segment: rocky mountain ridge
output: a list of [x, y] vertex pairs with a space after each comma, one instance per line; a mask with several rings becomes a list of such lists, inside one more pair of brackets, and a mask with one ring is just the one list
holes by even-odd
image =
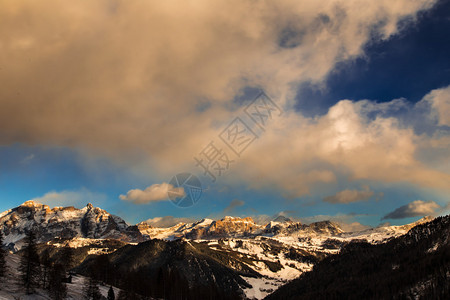
[[300, 222], [294, 222], [286, 218], [284, 219], [279, 218], [264, 225], [257, 224], [250, 216], [244, 218], [227, 216], [219, 220], [203, 219], [199, 221], [191, 223], [180, 223], [168, 228], [161, 228], [153, 227], [144, 222], [139, 223], [137, 225], [144, 237], [170, 240], [182, 238], [194, 240], [216, 240], [222, 238], [254, 238], [260, 236], [272, 237], [275, 236], [287, 236], [292, 235], [303, 236], [308, 235], [332, 237], [344, 233], [338, 224], [328, 221], [323, 221], [317, 222], [307, 225]]
[[[53, 208], [32, 201], [28, 201], [23, 204], [0, 214], [0, 228], [5, 236], [5, 242], [14, 253], [21, 248], [23, 236], [32, 229], [38, 238], [40, 253], [48, 251], [54, 259], [58, 259], [61, 249], [66, 246], [73, 248], [81, 271], [86, 271], [90, 260], [106, 253], [115, 266], [132, 273], [130, 267], [135, 266], [163, 273], [162, 277], [166, 276], [185, 277], [192, 273], [201, 276], [208, 274], [203, 281], [205, 286], [213, 285], [218, 278], [227, 278], [228, 286], [222, 286], [221, 291], [241, 289], [238, 294], [250, 298], [261, 299], [292, 279], [296, 278], [330, 255], [337, 254], [353, 240], [364, 240], [374, 244], [381, 244], [405, 234], [413, 227], [432, 219], [425, 218], [414, 223], [401, 226], [388, 226], [370, 229], [358, 232], [345, 232], [335, 223], [328, 221], [315, 222], [308, 225], [285, 218], [278, 218], [264, 225], [256, 224], [252, 218], [226, 217], [219, 220], [205, 219], [191, 223], [181, 223], [168, 228], [155, 228], [144, 222], [134, 225], [127, 224], [124, 220], [90, 204], [80, 209], [72, 207], [57, 207]], [[151, 250], [156, 261], [160, 261], [161, 265], [150, 265], [139, 257], [129, 258], [125, 253], [141, 253], [142, 249]], [[182, 280], [183, 286], [193, 284], [188, 280]], [[172, 273], [174, 268], [185, 271], [179, 273]], [[147, 278], [157, 282], [158, 278]], [[167, 258], [173, 256], [176, 262]], [[207, 270], [214, 264], [214, 270]], [[203, 259], [208, 263], [203, 265]]]
[[39, 242], [47, 242], [55, 238], [71, 239], [75, 238], [98, 239], [115, 239], [127, 242], [137, 243], [155, 238], [167, 240], [185, 239], [194, 240], [213, 240], [234, 238], [239, 239], [254, 239], [258, 237], [266, 237], [289, 243], [307, 242], [319, 246], [327, 239], [332, 238], [342, 241], [354, 239], [365, 239], [371, 242], [381, 242], [386, 239], [404, 234], [413, 226], [429, 220], [424, 219], [412, 224], [400, 226], [390, 226], [375, 228], [357, 232], [344, 232], [338, 224], [328, 221], [315, 222], [308, 225], [292, 221], [288, 218], [279, 216], [274, 220], [264, 225], [257, 224], [250, 216], [244, 218], [227, 216], [219, 220], [205, 219], [191, 223], [181, 223], [168, 228], [161, 228], [153, 227], [144, 222], [134, 225], [127, 224], [123, 219], [89, 203], [85, 207], [78, 209], [72, 206], [66, 207], [51, 207], [32, 201], [27, 201], [21, 205], [0, 214], [0, 229], [4, 232], [5, 242], [11, 250], [18, 250], [21, 246], [21, 241], [29, 230], [35, 231]]
[[124, 241], [134, 242], [143, 240], [142, 236], [139, 231], [135, 226], [129, 226], [124, 220], [117, 216], [110, 214], [104, 210], [96, 207], [89, 203], [84, 208], [80, 209], [72, 207], [51, 207], [32, 201], [28, 201], [17, 207], [0, 214], [0, 227], [5, 237], [4, 243], [12, 250], [20, 249], [22, 241], [28, 231], [33, 230], [36, 234], [38, 241], [42, 242], [46, 242], [56, 238], [70, 239], [75, 238], [108, 239], [118, 239]]

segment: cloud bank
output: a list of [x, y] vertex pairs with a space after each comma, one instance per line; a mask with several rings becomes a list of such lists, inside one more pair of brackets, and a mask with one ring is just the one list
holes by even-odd
[[[352, 180], [371, 180], [387, 182], [406, 182], [422, 186], [443, 189], [447, 188], [450, 177], [448, 170], [426, 164], [416, 156], [418, 149], [436, 147], [435, 139], [418, 135], [395, 117], [383, 115], [386, 105], [363, 101], [342, 100], [330, 108], [326, 115], [307, 118], [292, 109], [298, 84], [306, 81], [320, 84], [337, 63], [364, 56], [364, 46], [368, 43], [386, 39], [399, 32], [398, 21], [413, 21], [419, 11], [432, 7], [435, 1], [423, 0], [374, 1], [334, 0], [325, 2], [284, 0], [274, 1], [229, 0], [225, 1], [74, 1], [70, 2], [52, 1], [41, 3], [24, 0], [5, 2], [0, 8], [0, 81], [6, 88], [0, 89], [0, 145], [10, 145], [14, 143], [41, 144], [70, 147], [92, 154], [108, 157], [133, 169], [166, 177], [193, 167], [192, 157], [234, 117], [238, 105], [232, 101], [247, 86], [262, 87], [286, 112], [261, 139], [254, 143], [236, 168], [237, 176], [226, 180], [244, 182], [253, 187], [276, 187], [290, 197], [306, 195], [319, 186], [335, 183], [340, 176]], [[131, 190], [120, 198], [137, 204], [163, 200], [167, 186], [153, 186], [143, 190]], [[433, 92], [428, 96], [439, 118], [439, 125], [448, 125], [448, 89]], [[372, 119], [369, 111], [378, 115]]]
[[417, 200], [410, 203], [400, 207], [396, 209], [382, 218], [382, 220], [389, 219], [401, 219], [411, 217], [434, 215], [437, 211], [441, 209], [441, 206], [433, 201], [427, 201]]
[[[256, 188], [262, 188], [266, 186], [274, 186], [294, 197], [305, 195], [324, 185], [337, 183], [338, 178], [345, 178], [351, 181], [364, 180], [388, 183], [411, 183], [417, 186], [449, 190], [450, 170], [445, 162], [450, 158], [448, 132], [439, 126], [432, 127], [433, 134], [418, 134], [401, 116], [397, 117], [385, 114], [385, 110], [394, 111], [400, 105], [405, 105], [408, 112], [424, 119], [431, 117], [428, 112], [419, 112], [418, 107], [396, 100], [381, 104], [366, 100], [357, 101], [343, 100], [330, 107], [326, 115], [310, 118], [304, 118], [292, 113], [286, 113], [257, 143], [248, 149], [248, 154], [238, 166], [240, 173]], [[439, 160], [430, 165], [427, 161], [432, 159], [428, 153], [440, 150]]]

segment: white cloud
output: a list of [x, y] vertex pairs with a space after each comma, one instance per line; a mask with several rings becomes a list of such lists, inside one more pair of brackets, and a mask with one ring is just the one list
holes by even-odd
[[450, 85], [449, 87], [438, 89], [433, 90], [426, 95], [422, 101], [426, 101], [430, 103], [439, 125], [443, 125], [450, 126]]
[[146, 204], [151, 202], [155, 202], [162, 201], [168, 199], [168, 192], [170, 191], [180, 195], [182, 198], [185, 194], [183, 187], [179, 187], [175, 188], [170, 184], [166, 183], [160, 184], [154, 184], [150, 186], [143, 190], [139, 189], [133, 189], [128, 191], [126, 195], [120, 195], [119, 198], [124, 201], [128, 201], [132, 202], [136, 204]]
[[443, 207], [433, 201], [427, 201], [417, 200], [410, 203], [400, 207], [389, 213], [381, 219], [401, 219], [411, 217], [422, 216], [433, 215]]
[[379, 114], [371, 115], [371, 112], [383, 111], [387, 104], [382, 104], [380, 109], [374, 101], [368, 106], [366, 101], [356, 101], [342, 100], [330, 108], [327, 114], [313, 118], [303, 118], [293, 113], [286, 113], [274, 123], [258, 141], [246, 150], [245, 155], [236, 166], [239, 170], [240, 177], [247, 181], [253, 188], [275, 187], [293, 197], [305, 195], [325, 185], [336, 182], [338, 177], [345, 178], [351, 181], [358, 180], [374, 181], [390, 183], [402, 183], [406, 182], [421, 186], [449, 190], [450, 175], [448, 171], [423, 163], [417, 155], [418, 149], [429, 142], [431, 137], [417, 135], [412, 128], [404, 125], [400, 119]]
[[107, 197], [103, 194], [92, 192], [86, 189], [80, 189], [82, 190], [71, 191], [67, 190], [58, 192], [54, 191], [49, 192], [42, 196], [30, 199], [39, 203], [45, 204], [51, 207], [58, 206], [74, 206], [79, 208], [84, 206], [89, 203], [99, 206], [106, 201]]
[[166, 216], [162, 217], [157, 217], [146, 220], [145, 222], [150, 225], [154, 227], [166, 228], [169, 227], [173, 226], [179, 223], [190, 223], [195, 222], [195, 219], [189, 218], [181, 218], [170, 216]]
[[339, 192], [334, 195], [325, 197], [323, 200], [326, 202], [333, 203], [342, 203], [346, 204], [354, 202], [365, 201], [371, 198], [374, 194], [374, 193], [370, 188], [369, 186], [363, 186], [363, 190], [348, 190], [350, 189], [343, 190]]

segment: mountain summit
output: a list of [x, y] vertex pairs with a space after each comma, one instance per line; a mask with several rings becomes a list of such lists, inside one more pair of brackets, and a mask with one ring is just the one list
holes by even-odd
[[131, 241], [139, 241], [139, 233], [135, 228], [128, 226], [124, 220], [117, 216], [110, 214], [104, 210], [89, 204], [80, 210], [72, 206], [66, 207], [57, 207], [51, 208], [46, 205], [30, 200], [17, 207], [4, 212], [0, 214], [0, 225], [5, 237], [5, 243], [10, 249], [15, 250], [19, 249], [22, 245], [22, 241], [28, 231], [33, 230], [40, 242], [46, 242], [55, 238], [60, 238], [69, 239], [77, 237], [86, 238], [112, 238]]

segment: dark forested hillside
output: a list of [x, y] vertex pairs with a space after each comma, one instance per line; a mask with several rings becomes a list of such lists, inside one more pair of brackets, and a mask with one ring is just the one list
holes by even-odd
[[[168, 299], [240, 299], [244, 297], [241, 287], [249, 285], [239, 275], [254, 276], [260, 276], [237, 257], [233, 257], [232, 253], [222, 254], [216, 251], [212, 251], [205, 245], [201, 243], [178, 241], [169, 242], [158, 240], [151, 240], [137, 245], [128, 245], [108, 255], [102, 255], [88, 259], [77, 269], [80, 273], [94, 277], [99, 280], [122, 288], [132, 294]], [[232, 269], [229, 265], [234, 264]]]
[[373, 245], [363, 242], [353, 242], [344, 247], [340, 254], [327, 257], [315, 266], [313, 271], [304, 274], [299, 278], [282, 287], [265, 299], [273, 299], [450, 299], [450, 216], [439, 217], [428, 223], [416, 226], [403, 236], [381, 245]]

